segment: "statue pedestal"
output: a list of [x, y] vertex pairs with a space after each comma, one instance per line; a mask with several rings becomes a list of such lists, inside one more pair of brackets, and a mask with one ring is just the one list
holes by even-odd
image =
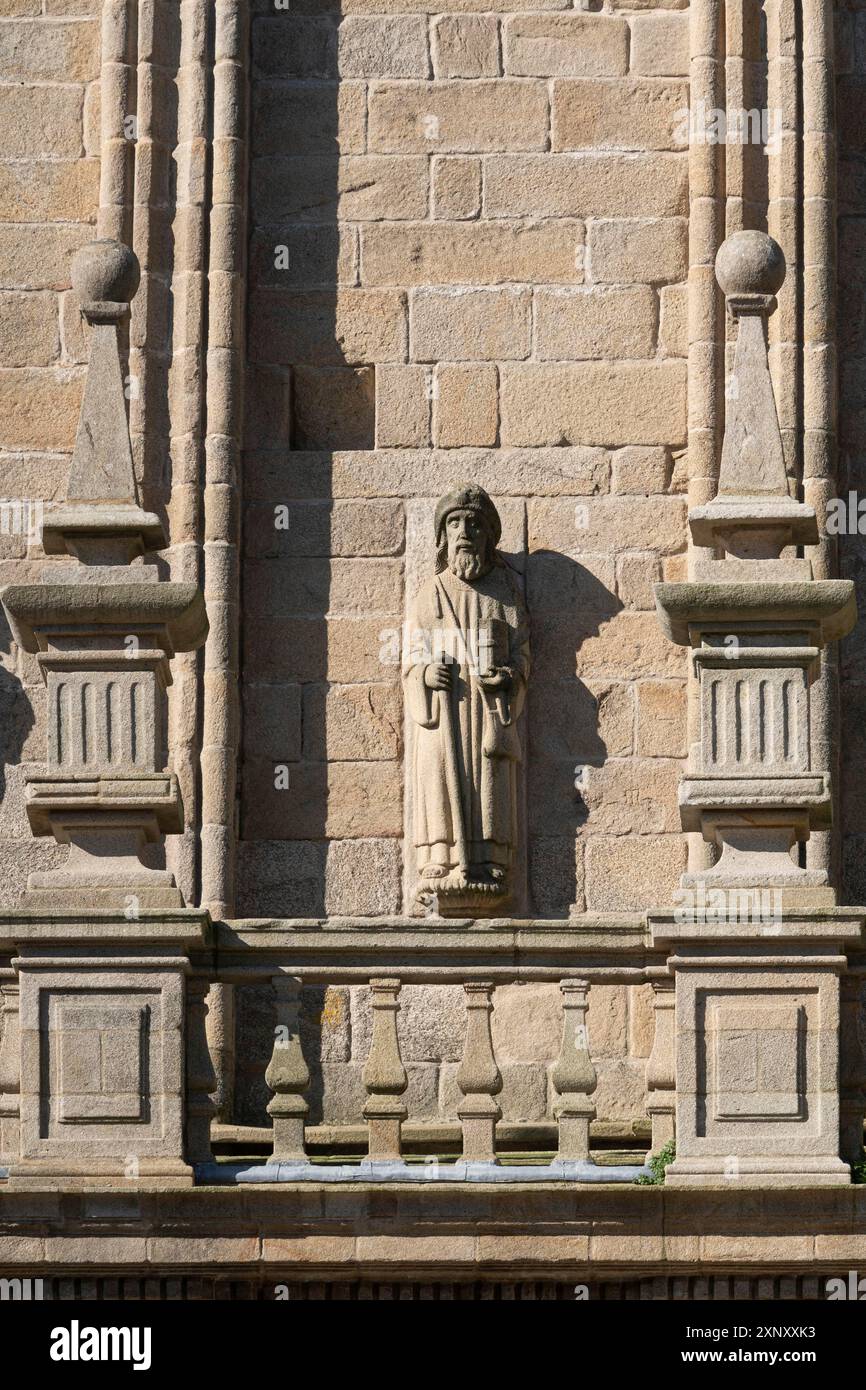
[[682, 913], [651, 913], [649, 920], [654, 944], [670, 950], [669, 966], [675, 976], [676, 1100], [676, 1161], [666, 1169], [666, 1186], [693, 1186], [731, 1182], [747, 1187], [840, 1185], [851, 1183], [850, 1166], [840, 1158], [840, 978], [847, 968], [846, 945], [861, 941], [864, 915], [856, 909], [783, 911], [765, 921], [715, 923]]
[[188, 1026], [186, 997], [190, 950], [206, 944], [209, 916], [200, 910], [144, 911], [131, 920], [114, 911], [8, 911], [0, 916], [0, 936], [6, 949], [15, 951], [14, 967], [18, 977], [20, 1021], [19, 1135], [17, 1156], [6, 1152], [10, 1188], [101, 1184], [146, 1187], [149, 1182], [191, 1185], [194, 1177], [185, 1150]]

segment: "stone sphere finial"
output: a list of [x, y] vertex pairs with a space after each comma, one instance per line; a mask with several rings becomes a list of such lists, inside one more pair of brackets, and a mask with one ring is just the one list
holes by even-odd
[[779, 244], [768, 234], [755, 230], [737, 232], [728, 237], [719, 248], [715, 264], [716, 278], [725, 295], [739, 295], [756, 294], [774, 296], [784, 283], [786, 272], [785, 256]]
[[140, 278], [140, 266], [135, 253], [123, 243], [110, 239], [99, 239], [84, 245], [74, 256], [71, 271], [72, 283], [81, 304], [111, 303], [118, 304], [129, 303], [138, 289]]

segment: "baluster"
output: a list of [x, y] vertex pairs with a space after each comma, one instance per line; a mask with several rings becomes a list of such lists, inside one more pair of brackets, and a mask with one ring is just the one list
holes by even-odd
[[235, 1050], [235, 1005], [233, 984], [213, 982], [207, 997], [206, 1028], [209, 1048], [217, 1082], [214, 1097], [216, 1108], [216, 1121], [227, 1124], [232, 1123], [234, 1090]]
[[280, 973], [272, 978], [276, 1012], [274, 1049], [265, 1076], [266, 1083], [275, 1094], [266, 1109], [273, 1119], [273, 1160], [280, 1162], [307, 1162], [304, 1139], [308, 1104], [303, 1095], [310, 1082], [310, 1074], [302, 1052], [298, 1022], [301, 979]]
[[457, 1110], [462, 1125], [463, 1159], [470, 1161], [496, 1162], [495, 1141], [496, 1121], [501, 1118], [501, 1109], [493, 1098], [502, 1090], [502, 1078], [495, 1061], [491, 1030], [493, 983], [465, 983], [467, 1028], [462, 1061], [457, 1073], [457, 1083], [465, 1099]]
[[210, 983], [204, 975], [193, 975], [187, 978], [186, 1059], [186, 1121], [187, 1159], [190, 1164], [212, 1162], [210, 1127], [216, 1108], [212, 1098], [217, 1082], [210, 1055], [206, 1033], [207, 995]]
[[652, 1050], [646, 1065], [646, 1106], [652, 1125], [651, 1152], [657, 1155], [675, 1138], [676, 1081], [675, 1056], [675, 980], [667, 975], [652, 979], [654, 1014], [654, 1038]]
[[842, 1159], [853, 1165], [863, 1160], [863, 1125], [866, 1106], [866, 1072], [864, 1068], [864, 1047], [863, 984], [863, 974], [853, 973], [843, 976], [841, 983], [840, 1018], [840, 1151]]
[[363, 1079], [369, 1096], [362, 1113], [368, 1124], [368, 1156], [370, 1160], [397, 1161], [401, 1156], [401, 1126], [408, 1113], [404, 1103], [400, 1098], [407, 1088], [407, 1075], [401, 1059], [396, 1017], [400, 1007], [398, 998], [402, 983], [396, 979], [372, 979], [370, 983], [373, 1020], [370, 1052], [363, 1071]]
[[20, 1160], [20, 1049], [19, 988], [16, 977], [11, 973], [13, 982], [5, 982], [0, 989], [3, 1007], [2, 1032], [0, 1039], [0, 1166], [7, 1167]]
[[560, 983], [563, 1005], [563, 1029], [560, 1055], [551, 1073], [553, 1085], [560, 1098], [554, 1105], [554, 1113], [558, 1121], [559, 1133], [558, 1161], [590, 1161], [589, 1133], [591, 1121], [596, 1117], [596, 1107], [588, 1097], [596, 1090], [597, 1074], [590, 1058], [587, 1021], [589, 982], [584, 979], [569, 978]]

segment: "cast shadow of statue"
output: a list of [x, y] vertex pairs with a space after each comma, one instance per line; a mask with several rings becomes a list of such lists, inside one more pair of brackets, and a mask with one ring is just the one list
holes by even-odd
[[563, 918], [583, 910], [583, 883], [579, 869], [580, 833], [590, 814], [582, 793], [586, 768], [602, 766], [609, 755], [607, 746], [599, 731], [599, 701], [616, 688], [616, 679], [593, 679], [592, 688], [578, 676], [581, 649], [588, 640], [596, 637], [623, 605], [605, 584], [578, 559], [553, 551], [538, 551], [527, 556], [527, 592], [532, 634], [532, 670], [528, 699], [528, 763], [526, 815], [530, 900], [536, 918]]
[[[25, 845], [13, 844], [15, 874], [6, 873], [0, 889], [0, 905], [15, 906], [26, 887], [26, 876], [31, 868], [44, 862], [43, 846], [47, 842], [32, 840], [24, 812], [24, 778], [10, 775], [10, 769], [24, 770], [25, 762], [43, 762], [46, 751], [43, 747], [28, 749], [28, 736], [36, 725], [36, 716], [29, 690], [22, 682], [21, 675], [13, 669], [14, 642], [4, 612], [0, 609], [0, 651], [3, 655], [3, 662], [0, 666], [0, 774], [1, 838], [5, 841], [25, 841]], [[35, 688], [36, 699], [44, 698], [43, 688]], [[0, 545], [8, 538], [0, 537]]]
[[[14, 645], [5, 614], [0, 609], [0, 652], [10, 659], [10, 663], [0, 665], [0, 729], [2, 733], [0, 764], [0, 803], [4, 802], [8, 792], [10, 797], [24, 797], [23, 785], [16, 787], [10, 785], [8, 769], [22, 765], [28, 735], [37, 722], [28, 690], [17, 673], [10, 668]], [[8, 815], [15, 815], [22, 808], [9, 806], [4, 820], [8, 820]], [[35, 761], [44, 761], [45, 749], [39, 749]], [[7, 831], [3, 838], [11, 838]], [[5, 899], [5, 892], [0, 895]]]

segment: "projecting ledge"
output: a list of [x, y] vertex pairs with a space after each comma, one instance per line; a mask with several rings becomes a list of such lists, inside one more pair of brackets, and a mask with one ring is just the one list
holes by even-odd
[[[749, 583], [724, 581], [720, 574], [721, 582], [661, 583], [654, 586], [658, 619], [663, 630], [670, 640], [681, 645], [699, 645], [707, 627], [729, 627], [737, 632], [745, 625], [776, 633], [799, 623], [808, 629], [818, 629], [822, 646], [840, 639], [850, 631], [856, 620], [856, 603], [853, 582], [845, 580]], [[719, 572], [723, 571], [725, 563], [719, 563]]]

